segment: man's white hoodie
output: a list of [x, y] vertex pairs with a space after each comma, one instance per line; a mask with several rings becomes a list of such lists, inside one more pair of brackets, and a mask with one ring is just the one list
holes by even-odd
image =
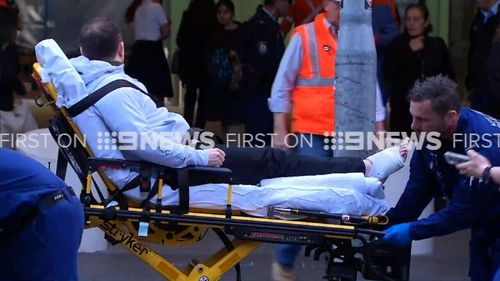
[[[83, 134], [87, 144], [97, 157], [113, 159], [142, 160], [169, 167], [178, 168], [190, 165], [208, 165], [208, 152], [201, 150], [197, 150], [190, 146], [181, 144], [189, 127], [186, 121], [178, 114], [170, 112], [164, 107], [158, 108], [150, 97], [135, 89], [126, 87], [117, 89], [109, 93], [95, 104], [77, 116], [72, 119]], [[90, 60], [83, 56], [68, 60], [55, 41], [51, 40], [44, 40], [36, 46], [37, 57], [43, 68], [42, 75], [43, 82], [52, 82], [58, 91], [58, 105], [69, 107], [100, 88], [117, 79], [126, 79], [145, 91], [145, 86], [136, 80], [125, 74], [123, 64], [113, 65], [107, 62], [96, 60]], [[112, 181], [121, 188], [138, 174], [127, 170], [107, 170], [106, 172]], [[145, 196], [135, 189], [126, 193], [139, 200]], [[125, 148], [130, 145], [130, 149]]]

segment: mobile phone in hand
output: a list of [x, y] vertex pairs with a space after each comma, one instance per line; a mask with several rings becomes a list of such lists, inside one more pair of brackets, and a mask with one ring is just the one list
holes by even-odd
[[466, 155], [455, 153], [449, 151], [444, 154], [444, 157], [447, 163], [451, 165], [455, 165], [469, 161], [469, 157]]

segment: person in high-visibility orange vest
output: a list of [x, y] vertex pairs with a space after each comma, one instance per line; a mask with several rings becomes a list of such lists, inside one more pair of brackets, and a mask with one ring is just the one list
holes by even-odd
[[[288, 115], [292, 111], [291, 133], [299, 134], [311, 134], [318, 137], [322, 145], [318, 147], [318, 152], [313, 154], [317, 156], [331, 156], [331, 151], [324, 150], [323, 139], [326, 133], [331, 133], [334, 128], [334, 94], [335, 60], [337, 45], [337, 32], [339, 24], [339, 1], [333, 0], [325, 0], [325, 12], [318, 15], [313, 23], [302, 25], [296, 28], [280, 64], [272, 89], [269, 101], [269, 107], [274, 116], [274, 129], [275, 137], [273, 142], [274, 146], [284, 148], [286, 145], [284, 141], [289, 131], [287, 127]], [[377, 97], [377, 121], [382, 121], [385, 117], [380, 97]], [[306, 148], [294, 147], [300, 151]], [[377, 90], [377, 95], [381, 94]]]
[[[323, 157], [333, 157], [333, 152], [330, 148], [331, 138], [324, 137], [334, 131], [334, 95], [335, 59], [337, 47], [337, 32], [339, 28], [340, 16], [340, 1], [334, 0], [324, 0], [324, 13], [318, 14], [313, 22], [299, 26], [295, 29], [289, 44], [282, 59], [272, 87], [271, 97], [268, 101], [270, 110], [273, 114], [274, 122], [274, 136], [272, 146], [285, 149], [292, 149], [299, 154]], [[279, 245], [276, 249], [275, 262], [273, 263], [272, 276], [273, 281], [287, 281], [294, 280], [293, 271], [296, 253], [300, 250], [300, 246], [288, 245]], [[383, 106], [380, 91], [377, 91], [377, 125], [381, 128], [385, 115], [385, 110]], [[288, 128], [288, 120], [290, 111], [292, 122], [290, 135]]]
[[317, 15], [323, 11], [323, 0], [295, 0], [294, 3], [289, 6], [288, 13], [286, 17], [283, 20], [280, 27], [282, 33], [285, 37], [292, 28], [300, 25], [305, 24], [312, 22]]
[[[290, 5], [287, 16], [283, 20], [280, 27], [282, 33], [285, 37], [292, 29], [292, 27], [296, 27], [303, 24], [306, 24], [313, 21], [317, 14], [321, 13], [323, 10], [323, 0], [295, 0], [293, 4]], [[388, 6], [391, 10], [392, 15], [394, 20], [399, 28], [400, 24], [400, 19], [397, 6], [396, 0], [373, 0], [371, 5], [384, 5]]]
[[[273, 85], [269, 102], [270, 109], [274, 116], [274, 132], [276, 136], [273, 142], [274, 147], [286, 148], [286, 141], [289, 131], [287, 127], [289, 111], [292, 112], [291, 132], [298, 134], [312, 134], [321, 140], [317, 143], [323, 142], [324, 134], [334, 131], [334, 94], [335, 58], [337, 46], [336, 36], [339, 25], [339, 5], [337, 1], [325, 1], [325, 12], [318, 15], [313, 22], [296, 28], [283, 57]], [[324, 156], [332, 152], [323, 149], [321, 144], [316, 155]], [[311, 154], [311, 152], [302, 151], [302, 146], [298, 146], [296, 150], [300, 153]]]

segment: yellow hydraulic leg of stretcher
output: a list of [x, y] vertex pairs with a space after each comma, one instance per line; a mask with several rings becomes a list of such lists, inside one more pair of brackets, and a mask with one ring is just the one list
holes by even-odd
[[[233, 245], [234, 249], [228, 252], [226, 249], [222, 249], [216, 253], [208, 260], [204, 263], [199, 263], [193, 266], [190, 266], [184, 270], [180, 270], [154, 251], [146, 246], [132, 233], [123, 230], [123, 228], [128, 229], [126, 222], [118, 221], [101, 221], [98, 227], [132, 253], [142, 260], [168, 280], [177, 281], [197, 281], [202, 280], [206, 281], [215, 280], [219, 280], [222, 276], [254, 251], [260, 246], [259, 242], [233, 240]], [[94, 219], [93, 224], [98, 223]]]
[[[228, 271], [258, 248], [261, 243], [248, 241], [236, 241], [233, 241], [234, 249], [228, 252], [224, 249], [221, 250], [212, 257], [204, 264], [200, 264], [196, 265], [189, 275], [187, 279], [178, 279], [181, 280], [202, 280], [206, 281], [211, 280], [219, 280], [222, 275]], [[203, 279], [204, 276], [209, 279]]]
[[[202, 280], [206, 281], [215, 280], [219, 280], [221, 276], [257, 249], [261, 242], [233, 240], [232, 243], [233, 249], [229, 251], [225, 249], [222, 249], [205, 262], [201, 262], [185, 269], [181, 270], [176, 267], [151, 249], [144, 245], [142, 241], [173, 246], [181, 246], [192, 245], [199, 241], [202, 233], [208, 228], [216, 228], [223, 229], [223, 226], [212, 223], [192, 225], [192, 223], [180, 222], [177, 224], [188, 228], [178, 233], [173, 233], [154, 225], [149, 226], [153, 230], [148, 237], [138, 237], [136, 229], [132, 223], [135, 220], [103, 220], [97, 217], [89, 216], [90, 223], [87, 227], [97, 226], [109, 236], [119, 243], [159, 273], [168, 280], [191, 281], [197, 281]], [[354, 226], [324, 224], [311, 222], [287, 221], [279, 221], [260, 218], [241, 216], [233, 216], [232, 220], [243, 222], [271, 222], [291, 226], [321, 226], [326, 228], [335, 229], [353, 230]], [[222, 219], [226, 217], [224, 215], [201, 213], [188, 213], [183, 217]], [[353, 239], [349, 236], [335, 235], [325, 235], [325, 237], [330, 238]], [[142, 211], [142, 209], [129, 208], [128, 211], [138, 212]], [[98, 205], [91, 205], [91, 208], [100, 209], [105, 207]], [[187, 234], [191, 234], [189, 239], [185, 240], [181, 238]], [[161, 214], [169, 214], [168, 210], [162, 210]], [[170, 232], [171, 239], [165, 239]], [[156, 210], [150, 210], [152, 214]]]

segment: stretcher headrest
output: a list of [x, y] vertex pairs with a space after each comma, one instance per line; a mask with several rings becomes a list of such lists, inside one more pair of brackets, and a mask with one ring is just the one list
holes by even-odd
[[37, 60], [41, 66], [40, 76], [43, 83], [52, 83], [57, 91], [57, 99], [56, 104], [59, 108], [63, 106], [68, 107], [87, 95], [87, 90], [84, 81], [69, 60], [57, 43], [52, 39], [47, 39], [38, 43], [35, 47], [35, 52]]

